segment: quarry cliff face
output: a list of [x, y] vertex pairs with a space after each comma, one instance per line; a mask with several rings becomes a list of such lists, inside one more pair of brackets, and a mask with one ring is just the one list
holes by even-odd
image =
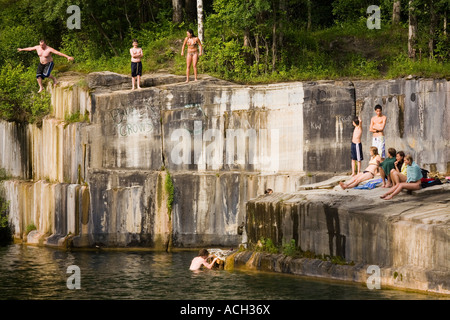
[[[362, 82], [334, 81], [300, 82], [248, 86], [229, 83], [205, 76], [197, 82], [184, 83], [184, 77], [169, 75], [146, 75], [143, 79], [143, 89], [131, 91], [131, 78], [108, 72], [85, 75], [65, 75], [56, 88], [48, 88], [52, 94], [52, 113], [39, 124], [27, 124], [0, 122], [0, 165], [14, 178], [2, 182], [1, 193], [10, 205], [10, 219], [14, 227], [16, 238], [28, 242], [59, 246], [71, 245], [77, 247], [103, 246], [118, 247], [141, 246], [164, 249], [171, 247], [236, 246], [245, 240], [246, 203], [269, 188], [285, 193], [295, 192], [301, 185], [317, 182], [350, 171], [350, 146], [353, 118], [358, 112], [364, 120], [363, 148], [367, 160], [371, 138], [368, 128], [374, 105], [380, 103], [388, 119], [386, 130], [386, 146], [412, 153], [418, 163], [423, 167], [445, 172], [449, 165], [450, 84], [444, 80], [402, 80]], [[65, 116], [76, 113], [88, 122], [65, 123]], [[26, 227], [33, 223], [37, 230], [25, 235]]]

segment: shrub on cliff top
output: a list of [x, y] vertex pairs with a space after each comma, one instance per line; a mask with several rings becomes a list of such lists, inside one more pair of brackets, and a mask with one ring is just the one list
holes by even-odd
[[27, 122], [32, 123], [40, 121], [43, 117], [49, 113], [51, 104], [50, 101], [50, 94], [45, 91], [37, 94], [38, 86], [35, 77], [35, 70], [31, 69], [25, 69], [21, 64], [14, 66], [9, 63], [7, 63], [0, 68], [0, 118], [9, 121]]
[[6, 245], [12, 242], [12, 231], [8, 220], [9, 206], [9, 202], [0, 197], [0, 245]]

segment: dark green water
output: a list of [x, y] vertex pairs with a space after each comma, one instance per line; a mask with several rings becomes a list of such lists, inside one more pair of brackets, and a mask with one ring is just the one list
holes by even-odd
[[[138, 300], [144, 299], [157, 300], [248, 300], [351, 299], [407, 299], [411, 300], [438, 299], [438, 296], [391, 290], [371, 290], [361, 284], [346, 284], [288, 275], [250, 272], [215, 270], [208, 270], [195, 273], [188, 270], [190, 263], [196, 252], [183, 252], [167, 253], [140, 251], [79, 251], [69, 252], [47, 248], [20, 245], [16, 244], [0, 248], [0, 300], [11, 299], [22, 299], [26, 300], [43, 299], [67, 300], [74, 299], [94, 299], [109, 300], [113, 299]], [[66, 273], [69, 265], [77, 265], [80, 269], [81, 289], [67, 289], [67, 280], [73, 273]]]

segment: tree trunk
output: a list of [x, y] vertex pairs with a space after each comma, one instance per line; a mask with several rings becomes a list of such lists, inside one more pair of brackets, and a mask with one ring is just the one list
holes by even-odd
[[203, 0], [197, 0], [197, 10], [198, 28], [198, 36], [201, 42], [203, 43], [204, 39], [203, 31]]
[[307, 26], [307, 30], [310, 31], [311, 27], [311, 7], [312, 5], [311, 0], [307, 0], [307, 13], [308, 17]]
[[193, 21], [196, 19], [197, 15], [197, 5], [196, 0], [185, 0], [184, 4], [185, 14], [188, 21]]
[[277, 59], [277, 22], [278, 24], [277, 17], [277, 11], [278, 7], [276, 1], [273, 4], [273, 17], [272, 36], [272, 72], [276, 71], [275, 70], [276, 63]]
[[432, 59], [434, 55], [435, 36], [436, 22], [436, 13], [433, 1], [434, 0], [430, 0], [430, 19], [429, 38], [428, 47], [429, 51], [429, 55], [430, 59]]
[[250, 49], [251, 51], [252, 46], [250, 36], [250, 32], [248, 28], [245, 28], [244, 32], [243, 45], [243, 46], [248, 49], [244, 52], [246, 64], [250, 66], [252, 63], [252, 55]]
[[255, 35], [255, 50], [254, 48], [255, 54], [255, 60], [257, 67], [257, 73], [259, 74], [260, 55], [259, 46], [259, 37], [257, 33]]
[[175, 23], [181, 23], [182, 21], [182, 4], [181, 0], [172, 0], [173, 13], [172, 20]]
[[394, 0], [393, 8], [392, 21], [393, 24], [397, 24], [400, 22], [401, 6], [401, 1], [399, 0]]
[[409, 58], [414, 59], [415, 59], [416, 54], [415, 50], [416, 51], [415, 47], [417, 39], [417, 19], [415, 11], [415, 2], [414, 0], [410, 0], [409, 3], [409, 25], [408, 46], [408, 54]]
[[119, 56], [118, 52], [117, 51], [112, 44], [110, 40], [105, 31], [98, 20], [96, 18], [92, 12], [91, 15], [91, 16], [96, 24], [101, 34], [103, 35], [111, 49], [112, 49], [115, 55], [115, 56]]

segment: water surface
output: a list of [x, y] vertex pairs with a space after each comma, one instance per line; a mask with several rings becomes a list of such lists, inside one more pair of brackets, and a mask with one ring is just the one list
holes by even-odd
[[[197, 253], [191, 251], [170, 253], [146, 251], [64, 251], [55, 249], [14, 244], [6, 247], [0, 247], [0, 300], [13, 299], [35, 300], [39, 299], [66, 300], [76, 299], [109, 300], [119, 299], [124, 300], [249, 300], [348, 299], [386, 299], [393, 300], [442, 299], [442, 296], [383, 289], [370, 291], [365, 285], [323, 280], [298, 276], [272, 273], [214, 270], [193, 272], [188, 269], [191, 261]], [[73, 274], [66, 271], [71, 264], [80, 267], [80, 289], [68, 290], [67, 279]]]

